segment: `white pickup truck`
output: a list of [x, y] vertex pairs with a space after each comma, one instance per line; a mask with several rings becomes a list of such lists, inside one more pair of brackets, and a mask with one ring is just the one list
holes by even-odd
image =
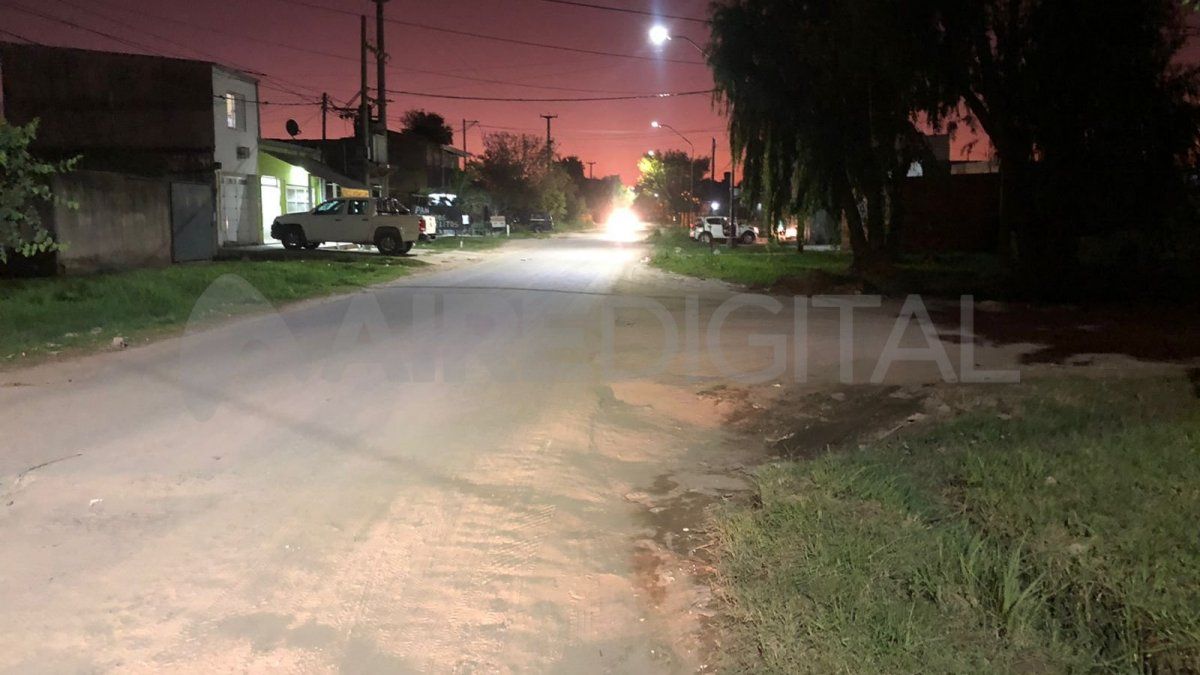
[[407, 253], [419, 239], [426, 225], [421, 216], [411, 214], [392, 201], [362, 198], [344, 198], [325, 201], [310, 212], [285, 214], [276, 218], [271, 227], [271, 237], [280, 240], [288, 250], [306, 249], [311, 250], [327, 242], [373, 245], [384, 255], [398, 255]]

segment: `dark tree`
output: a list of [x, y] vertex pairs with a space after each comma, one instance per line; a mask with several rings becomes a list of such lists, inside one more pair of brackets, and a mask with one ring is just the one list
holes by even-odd
[[446, 122], [443, 116], [420, 109], [414, 109], [406, 112], [402, 119], [404, 132], [418, 136], [438, 145], [449, 145], [453, 143], [453, 130]]

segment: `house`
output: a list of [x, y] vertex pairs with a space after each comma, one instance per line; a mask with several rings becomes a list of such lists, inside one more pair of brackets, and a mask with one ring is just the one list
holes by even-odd
[[389, 187], [392, 195], [403, 199], [410, 195], [452, 191], [456, 175], [465, 169], [463, 165], [469, 154], [453, 146], [436, 143], [416, 134], [402, 132], [388, 131], [389, 167]]
[[322, 201], [344, 196], [366, 196], [366, 186], [361, 182], [342, 175], [321, 161], [321, 153], [319, 149], [296, 143], [277, 140], [262, 140], [259, 145], [258, 176], [261, 198], [262, 241], [270, 240], [270, 225], [278, 215], [310, 210]]
[[68, 272], [211, 259], [220, 244], [261, 242], [259, 192], [257, 184], [259, 125], [257, 80], [243, 73], [204, 61], [25, 44], [0, 43], [0, 115], [11, 124], [24, 124], [38, 118], [40, 126], [32, 151], [47, 159], [79, 157], [78, 171], [55, 178], [57, 193], [80, 204], [78, 210], [51, 208], [46, 223], [68, 247], [58, 255], [58, 266]]
[[[389, 131], [387, 135], [388, 163], [386, 171], [390, 195], [407, 202], [413, 195], [434, 192], [452, 192], [457, 174], [464, 170], [464, 163], [469, 154], [452, 146], [435, 143], [418, 135], [400, 131]], [[354, 177], [360, 185], [365, 172], [363, 163], [364, 145], [357, 136], [325, 140], [299, 139], [287, 142], [319, 150], [325, 163], [340, 175]], [[377, 195], [381, 189], [383, 175], [378, 167], [372, 169], [372, 191]]]

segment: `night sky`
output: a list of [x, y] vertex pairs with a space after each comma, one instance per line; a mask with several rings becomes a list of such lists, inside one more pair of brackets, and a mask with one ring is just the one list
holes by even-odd
[[[387, 6], [388, 18], [517, 40], [646, 57], [641, 59], [611, 57], [505, 43], [390, 23], [386, 26], [390, 59], [388, 88], [433, 94], [511, 98], [579, 98], [711, 89], [713, 80], [695, 48], [680, 39], [656, 49], [646, 39], [654, 18], [532, 0], [391, 0]], [[368, 14], [371, 40], [374, 32], [374, 3], [364, 0], [70, 0], [7, 0], [0, 4], [0, 40], [22, 38], [46, 44], [130, 52], [152, 53], [214, 61], [262, 76], [261, 100], [276, 103], [316, 100], [322, 91], [346, 103], [358, 89], [358, 19], [347, 12]], [[595, 176], [618, 174], [630, 185], [637, 179], [636, 160], [649, 148], [688, 150], [686, 144], [668, 131], [650, 129], [652, 119], [670, 123], [690, 138], [700, 155], [708, 155], [713, 137], [718, 139], [718, 170], [728, 170], [729, 160], [723, 122], [709, 95], [614, 102], [493, 102], [446, 100], [393, 94], [388, 115], [395, 120], [408, 108], [422, 108], [442, 114], [455, 129], [455, 144], [461, 146], [460, 130], [463, 117], [482, 122], [468, 133], [468, 150], [479, 151], [483, 134], [503, 130], [545, 134], [544, 114], [559, 114], [553, 128], [560, 152], [596, 162]], [[285, 137], [284, 124], [289, 117], [298, 120], [304, 137], [320, 137], [319, 105], [262, 105], [263, 137]], [[709, 0], [598, 0], [600, 4], [703, 19]], [[704, 44], [708, 30], [702, 23], [666, 19], [663, 24]], [[348, 123], [331, 115], [330, 136], [349, 134]]]

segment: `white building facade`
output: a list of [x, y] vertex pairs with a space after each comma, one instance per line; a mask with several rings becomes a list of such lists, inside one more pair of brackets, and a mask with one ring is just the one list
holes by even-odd
[[258, 165], [260, 132], [258, 81], [248, 75], [213, 65], [212, 72], [214, 137], [215, 142], [214, 159], [217, 166], [217, 216], [218, 244], [223, 245], [242, 245], [262, 243], [261, 202]]

